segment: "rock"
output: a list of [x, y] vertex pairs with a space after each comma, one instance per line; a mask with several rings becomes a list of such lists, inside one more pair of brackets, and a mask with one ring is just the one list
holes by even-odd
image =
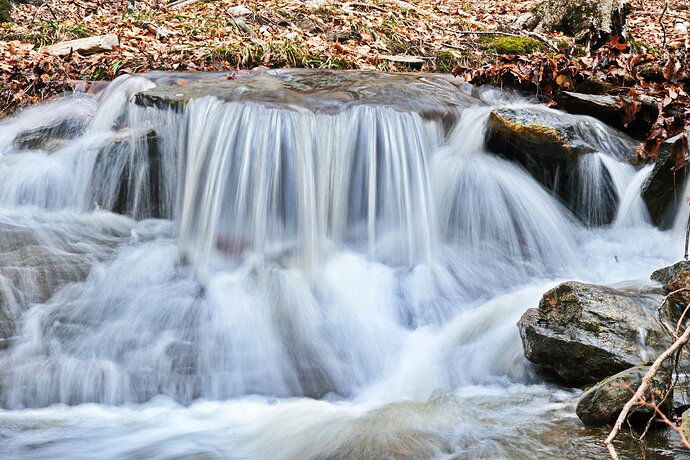
[[614, 85], [606, 81], [596, 78], [587, 78], [578, 84], [575, 88], [575, 92], [585, 94], [603, 94], [613, 89]]
[[684, 411], [681, 417], [681, 429], [685, 437], [685, 438], [690, 440], [690, 409]]
[[230, 16], [235, 17], [239, 17], [246, 16], [251, 14], [251, 10], [244, 5], [238, 5], [228, 9], [227, 12]]
[[[614, 422], [627, 402], [639, 387], [643, 378], [649, 370], [651, 366], [636, 366], [620, 372], [598, 383], [583, 393], [578, 402], [575, 413], [586, 426], [603, 426]], [[661, 369], [656, 374], [649, 389], [645, 393], [644, 397], [648, 402], [664, 400], [664, 396], [671, 383], [671, 372]], [[633, 423], [640, 423], [645, 424], [655, 413], [653, 408], [638, 405], [631, 411], [629, 421]], [[671, 413], [672, 397], [667, 397], [664, 403], [658, 407], [667, 414]]]
[[15, 138], [13, 142], [13, 148], [20, 150], [41, 150], [51, 152], [55, 151], [67, 144], [69, 140], [79, 136], [84, 130], [88, 123], [88, 118], [83, 116], [75, 116], [62, 119], [56, 120], [51, 124], [32, 128], [19, 133]]
[[641, 363], [663, 352], [671, 344], [653, 313], [663, 297], [656, 291], [643, 288], [617, 289], [571, 281], [562, 284], [544, 294], [538, 308], [529, 309], [522, 317], [518, 324], [526, 358], [543, 369], [552, 372], [567, 384], [580, 385], [592, 383]]
[[665, 141], [660, 148], [656, 164], [652, 172], [642, 188], [642, 196], [646, 204], [653, 223], [662, 228], [669, 228], [673, 223], [676, 211], [682, 200], [683, 189], [688, 173], [687, 163], [683, 163], [680, 167], [676, 169], [676, 160], [679, 156], [686, 157], [688, 153], [688, 140], [686, 134], [681, 134]]
[[12, 339], [16, 333], [16, 328], [20, 315], [25, 309], [19, 294], [10, 279], [0, 275], [0, 350], [8, 348]]
[[540, 112], [527, 108], [497, 108], [492, 111], [489, 118], [487, 145], [494, 146], [496, 151], [503, 151], [506, 144], [523, 152], [534, 152], [541, 156], [565, 159], [584, 153], [592, 153], [594, 149], [580, 140], [576, 135], [576, 130], [574, 125], [555, 117], [549, 117], [548, 112]]
[[[601, 180], [595, 186], [596, 190], [589, 184], [582, 184], [581, 169], [597, 167], [596, 158], [592, 157], [593, 163], [589, 164], [586, 156], [598, 150], [585, 140], [591, 137], [591, 128], [572, 117], [548, 109], [535, 107], [506, 107], [494, 109], [490, 114], [486, 136], [486, 149], [504, 158], [518, 163], [546, 188], [559, 197], [584, 224], [593, 226], [608, 224], [614, 219], [618, 198], [612, 180], [607, 170], [600, 168]], [[614, 142], [620, 142], [616, 149], [634, 152], [634, 148], [626, 145], [630, 142], [620, 133]]]
[[46, 51], [55, 56], [63, 56], [68, 55], [74, 52], [85, 56], [111, 50], [119, 45], [119, 39], [117, 35], [107, 35], [97, 36], [80, 39], [66, 41], [45, 47]]
[[[154, 130], [144, 128], [139, 130], [123, 131], [110, 138], [98, 154], [91, 185], [92, 194], [99, 207], [138, 219], [164, 217], [161, 207], [161, 196], [160, 171], [161, 167], [157, 136]], [[136, 188], [143, 183], [148, 188], [148, 192], [137, 198]], [[144, 156], [133, 156], [130, 152], [145, 152]]]
[[630, 8], [627, 0], [574, 0], [565, 2], [561, 0], [543, 0], [533, 10], [534, 15], [538, 18], [537, 30], [542, 30], [560, 32], [573, 37], [580, 43], [588, 43], [594, 49], [606, 43], [611, 36], [623, 36], [626, 18]]
[[403, 64], [415, 69], [420, 69], [426, 61], [426, 59], [417, 56], [397, 55], [380, 55], [379, 58], [380, 59], [398, 64]]
[[647, 81], [657, 83], [663, 83], [665, 80], [663, 73], [660, 67], [657, 63], [653, 62], [646, 62], [634, 67], [634, 69], [638, 76]]
[[537, 26], [539, 22], [539, 18], [532, 12], [526, 12], [517, 17], [515, 21], [515, 26], [522, 29], [527, 30], [533, 30]]
[[224, 101], [246, 101], [276, 107], [293, 108], [297, 106], [303, 109], [328, 113], [337, 113], [358, 105], [372, 105], [389, 107], [406, 112], [413, 112], [427, 119], [449, 121], [447, 126], [451, 127], [459, 112], [465, 108], [477, 104], [477, 100], [461, 91], [461, 82], [447, 75], [432, 74], [397, 74], [361, 71], [339, 71], [303, 69], [282, 69], [266, 71], [240, 72], [232, 79], [194, 81], [183, 87], [161, 86], [136, 94], [134, 103], [144, 106], [153, 106], [163, 109], [179, 110], [192, 100], [212, 96]]
[[[666, 292], [669, 293], [685, 288], [690, 288], [690, 261], [681, 261], [671, 266], [660, 269], [656, 271], [651, 275], [651, 279], [662, 284]], [[670, 296], [666, 304], [666, 311], [675, 324], [685, 309], [690, 302], [690, 292], [686, 291], [682, 291]]]
[[646, 137], [653, 124], [657, 120], [659, 113], [659, 107], [653, 98], [644, 96], [638, 97], [641, 104], [640, 109], [635, 119], [629, 124], [625, 124], [626, 115], [625, 104], [631, 102], [629, 97], [586, 94], [565, 91], [558, 94], [557, 101], [560, 108], [570, 113], [590, 116], [598, 119], [610, 125], [642, 138]]

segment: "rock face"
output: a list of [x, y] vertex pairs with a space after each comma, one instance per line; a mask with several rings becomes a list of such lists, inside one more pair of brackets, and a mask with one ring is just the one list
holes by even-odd
[[[636, 366], [609, 377], [590, 388], [579, 399], [576, 409], [576, 414], [586, 426], [603, 426], [614, 422], [627, 402], [639, 387], [643, 378], [651, 367], [648, 366]], [[659, 402], [663, 400], [666, 392], [671, 383], [671, 373], [665, 370], [659, 370], [652, 381], [652, 385], [645, 394], [645, 399], [650, 402], [654, 401]], [[654, 409], [644, 406], [636, 406], [631, 413], [630, 422], [646, 423], [654, 413]], [[659, 408], [668, 414], [671, 408], [671, 399], [669, 396]]]
[[570, 113], [592, 116], [610, 125], [640, 137], [644, 137], [658, 117], [660, 109], [652, 98], [640, 97], [640, 110], [635, 120], [626, 126], [625, 122], [625, 104], [631, 102], [629, 98], [614, 96], [587, 94], [566, 91], [560, 93], [557, 99], [560, 108]]
[[686, 163], [677, 165], [676, 158], [685, 158], [688, 152], [688, 138], [686, 134], [682, 134], [669, 139], [661, 146], [656, 164], [651, 174], [643, 186], [642, 195], [654, 224], [663, 228], [668, 228], [672, 225], [675, 212], [682, 199], [683, 188], [688, 175], [688, 167]]
[[670, 343], [653, 314], [662, 297], [657, 291], [641, 288], [618, 289], [576, 282], [566, 282], [545, 293], [538, 308], [529, 309], [520, 320], [518, 324], [526, 358], [542, 368], [555, 374], [567, 384], [578, 385], [594, 383], [606, 377], [644, 362], [665, 350]]
[[623, 36], [626, 18], [629, 8], [627, 0], [574, 0], [565, 2], [561, 0], [542, 0], [532, 12], [536, 19], [536, 29], [561, 32], [567, 35], [575, 37], [578, 42], [590, 44], [594, 48], [601, 46], [612, 36]]
[[[690, 288], [690, 261], [681, 261], [671, 266], [660, 269], [656, 271], [651, 275], [651, 279], [662, 284], [667, 294], [685, 288]], [[666, 304], [666, 310], [670, 318], [676, 322], [680, 317], [687, 306], [690, 302], [690, 291], [682, 291], [670, 296]]]

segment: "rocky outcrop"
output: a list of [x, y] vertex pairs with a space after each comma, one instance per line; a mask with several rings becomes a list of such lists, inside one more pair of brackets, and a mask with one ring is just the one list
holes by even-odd
[[668, 228], [672, 225], [675, 212], [682, 199], [683, 188], [688, 175], [688, 167], [685, 161], [678, 162], [678, 158], [683, 159], [688, 155], [688, 138], [686, 134], [680, 134], [664, 142], [660, 148], [657, 161], [653, 170], [642, 189], [642, 196], [646, 204], [653, 223], [663, 228]]
[[670, 343], [653, 313], [661, 300], [660, 292], [647, 288], [634, 288], [618, 289], [570, 281], [562, 284], [544, 294], [538, 308], [529, 309], [520, 320], [518, 324], [526, 358], [544, 370], [555, 375], [565, 383], [574, 386], [592, 383], [641, 363], [660, 354]]
[[[603, 426], [614, 422], [627, 402], [639, 387], [650, 366], [636, 366], [618, 373], [598, 383], [583, 393], [578, 402], [575, 413], [586, 426]], [[668, 414], [671, 409], [672, 397], [666, 397], [666, 393], [671, 386], [671, 372], [664, 370], [659, 370], [652, 381], [651, 387], [645, 392], [644, 397], [646, 401], [660, 403], [659, 408]], [[633, 423], [637, 422], [646, 423], [655, 413], [654, 408], [639, 405], [634, 407], [628, 420]]]
[[666, 311], [673, 322], [677, 322], [685, 309], [690, 302], [690, 291], [684, 291], [683, 288], [690, 288], [690, 261], [681, 261], [671, 266], [660, 269], [656, 271], [651, 275], [651, 279], [662, 284], [666, 293], [670, 294], [665, 306]]
[[638, 98], [640, 109], [633, 121], [626, 123], [626, 105], [632, 103], [629, 97], [588, 94], [564, 91], [557, 96], [558, 107], [570, 113], [591, 116], [640, 138], [646, 137], [653, 124], [657, 120], [659, 113], [659, 107], [653, 98], [643, 96]]

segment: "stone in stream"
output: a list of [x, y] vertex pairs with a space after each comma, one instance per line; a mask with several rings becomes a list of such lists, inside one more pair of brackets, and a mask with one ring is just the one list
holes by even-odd
[[669, 346], [670, 342], [654, 315], [662, 297], [658, 290], [642, 287], [615, 289], [608, 287], [571, 281], [562, 284], [544, 294], [538, 308], [529, 309], [521, 318], [518, 325], [526, 358], [544, 370], [555, 375], [566, 384], [576, 386], [593, 383], [655, 357]]
[[[620, 372], [598, 383], [583, 393], [578, 402], [575, 413], [586, 426], [603, 426], [614, 422], [627, 402], [639, 387], [643, 378], [649, 370], [651, 366], [636, 366]], [[672, 397], [665, 397], [671, 383], [671, 372], [662, 368], [656, 373], [651, 386], [645, 393], [644, 397], [647, 402], [663, 403], [659, 404], [659, 408], [667, 414], [671, 411]], [[652, 407], [638, 405], [631, 411], [630, 422], [644, 424], [656, 413]]]
[[570, 113], [591, 116], [619, 129], [640, 137], [645, 137], [658, 117], [659, 113], [659, 107], [653, 98], [644, 96], [639, 97], [640, 109], [632, 121], [626, 125], [626, 104], [632, 103], [629, 97], [587, 94], [564, 91], [557, 96], [558, 107]]
[[[153, 129], [144, 128], [137, 130], [125, 130], [110, 138], [98, 154], [92, 177], [91, 189], [96, 202], [102, 208], [117, 213], [140, 219], [145, 218], [164, 218], [161, 206], [161, 189], [159, 176], [161, 167], [157, 135]], [[141, 190], [136, 189], [143, 186]]]
[[283, 69], [266, 71], [258, 70], [249, 72], [240, 72], [231, 79], [198, 80], [181, 87], [160, 86], [137, 94], [135, 98], [136, 104], [149, 107], [153, 106], [164, 109], [180, 109], [193, 100], [209, 96], [230, 102], [234, 101], [253, 102], [271, 107], [302, 108], [322, 113], [338, 113], [355, 106], [389, 107], [397, 110], [416, 113], [427, 119], [441, 120], [450, 127], [456, 119], [460, 110], [480, 102], [461, 91], [461, 82], [450, 75], [432, 74], [398, 74], [377, 72], [298, 69]]
[[[613, 219], [619, 198], [610, 175], [594, 154], [599, 151], [624, 156], [633, 154], [637, 143], [623, 134], [591, 121], [541, 107], [529, 106], [525, 107], [503, 107], [494, 109], [489, 116], [485, 142], [488, 150], [506, 159], [519, 163], [535, 179], [557, 196], [587, 225], [602, 225], [610, 223]], [[599, 177], [594, 181], [589, 180], [593, 174]]]
[[688, 153], [688, 141], [687, 134], [680, 134], [665, 141], [660, 148], [657, 160], [652, 172], [644, 184], [642, 190], [642, 195], [653, 223], [663, 228], [670, 228], [673, 223], [675, 212], [682, 201], [683, 190], [689, 169], [685, 161], [678, 164], [677, 159], [686, 157]]

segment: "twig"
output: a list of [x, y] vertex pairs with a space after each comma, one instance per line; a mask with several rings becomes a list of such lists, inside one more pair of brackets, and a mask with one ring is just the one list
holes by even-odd
[[619, 415], [615, 423], [613, 428], [605, 441], [608, 450], [610, 455], [613, 460], [620, 460], [613, 445], [613, 441], [619, 432], [629, 413], [633, 406], [640, 404], [646, 390], [650, 386], [655, 375], [666, 359], [678, 351], [690, 338], [690, 326], [688, 326], [682, 336], [678, 339], [656, 359], [647, 373], [643, 378], [641, 383], [634, 395], [625, 405]]
[[668, 323], [662, 318], [663, 308], [673, 295], [683, 292], [690, 291], [690, 288], [680, 288], [669, 293], [663, 298], [661, 302], [657, 308], [658, 318], [660, 323], [673, 339], [673, 340], [677, 340], [677, 334], [678, 330], [674, 331]]
[[458, 31], [452, 31], [459, 35], [468, 35], [472, 34], [483, 35], [498, 35], [522, 38], [522, 35], [507, 32], [495, 31], [483, 31], [463, 30]]
[[447, 43], [442, 43], [442, 47], [443, 46], [447, 48], [459, 50], [464, 51], [466, 50], [466, 48], [459, 46], [454, 45]]
[[688, 260], [689, 245], [690, 233], [690, 213], [689, 213], [687, 225], [686, 230], [685, 243], [685, 247], [684, 260]]
[[668, 1], [666, 1], [658, 22], [661, 27], [663, 33], [662, 46], [663, 49], [666, 49], [666, 45], [667, 37], [665, 25], [663, 24], [663, 20], [666, 13], [668, 9]]

